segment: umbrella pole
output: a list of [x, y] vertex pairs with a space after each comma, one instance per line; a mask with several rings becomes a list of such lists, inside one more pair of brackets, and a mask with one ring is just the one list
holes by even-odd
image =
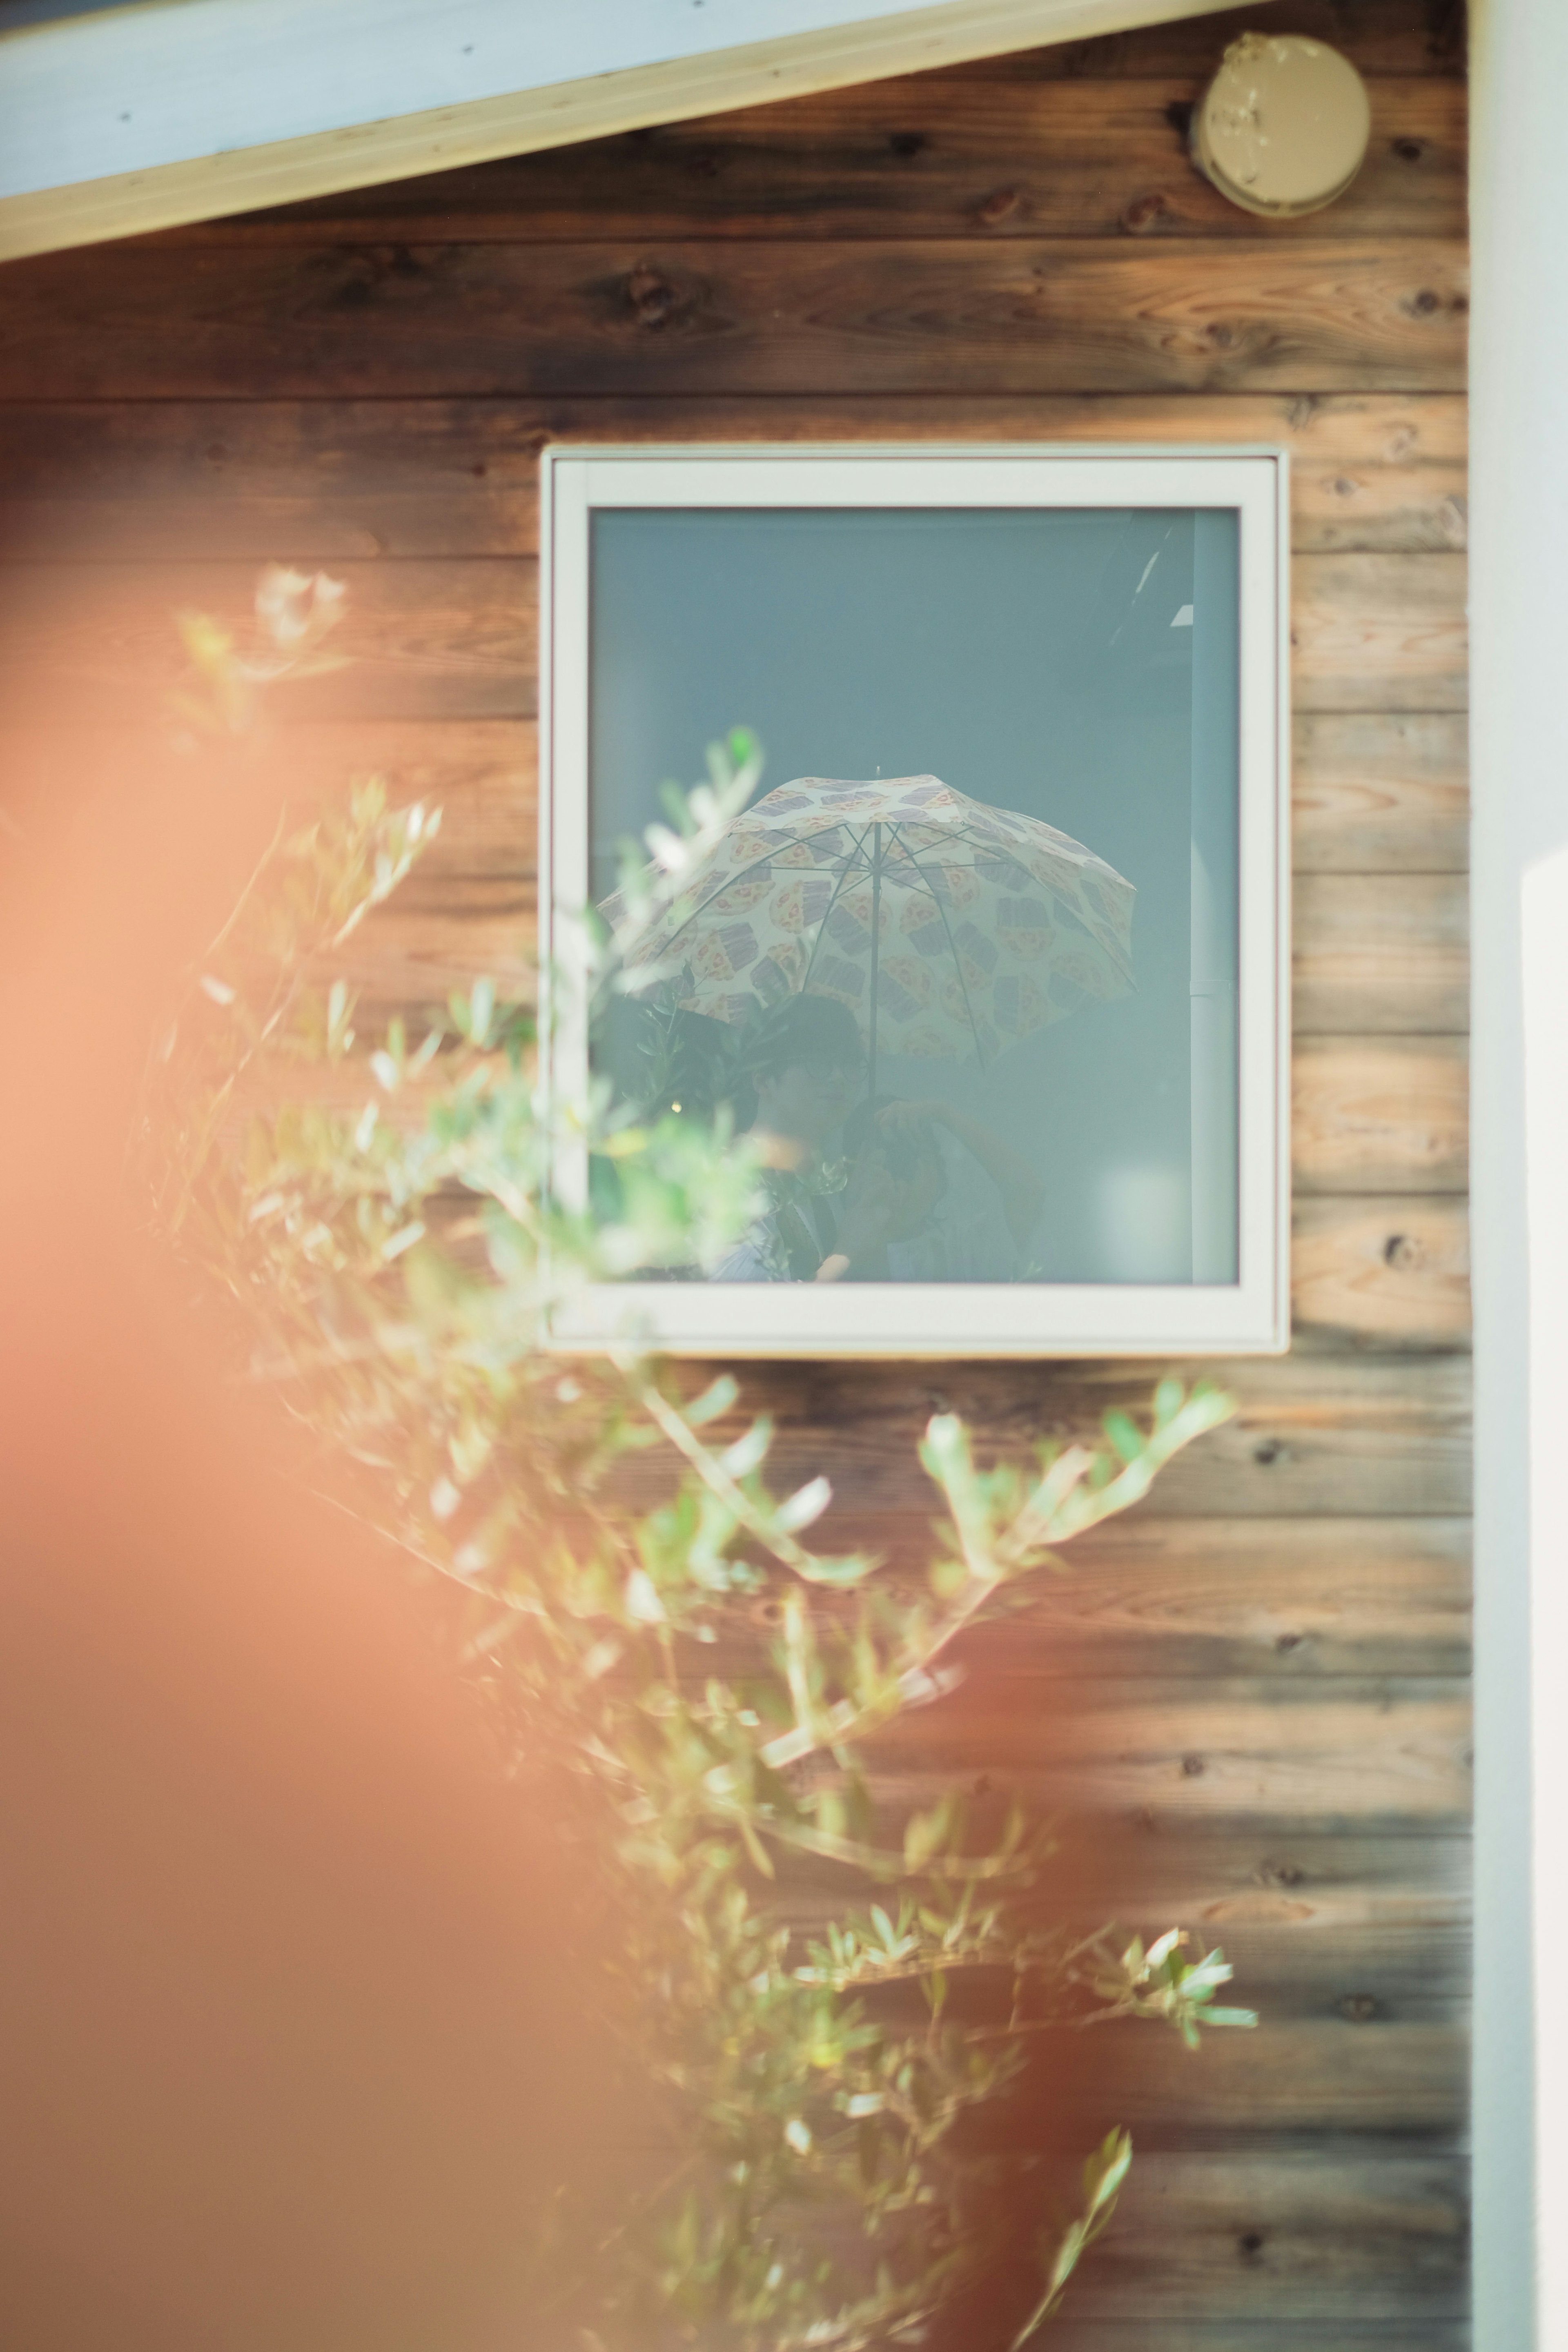
[[871, 932], [868, 1100], [874, 1103], [876, 1096], [878, 1043], [878, 1013], [879, 940], [879, 899], [881, 873], [880, 823], [873, 825]]

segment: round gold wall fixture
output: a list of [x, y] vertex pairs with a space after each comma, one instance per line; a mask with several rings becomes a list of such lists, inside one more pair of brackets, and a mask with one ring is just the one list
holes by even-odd
[[1275, 36], [1247, 31], [1228, 46], [1217, 73], [1191, 117], [1191, 146], [1197, 167], [1229, 201], [1256, 214], [1283, 218], [1310, 213], [1331, 204], [1348, 188], [1364, 161], [1371, 128], [1370, 101], [1362, 78], [1348, 59], [1331, 47], [1299, 34]]

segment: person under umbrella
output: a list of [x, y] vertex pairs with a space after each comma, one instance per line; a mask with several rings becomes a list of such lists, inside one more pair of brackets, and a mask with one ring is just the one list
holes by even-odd
[[[886, 1218], [882, 1240], [841, 1270], [853, 1278], [900, 1281], [1016, 1281], [1023, 1276], [1047, 1194], [1040, 1176], [1015, 1149], [984, 1123], [938, 1100], [900, 1100], [884, 1096], [861, 1103], [845, 1124], [844, 1147], [852, 1171], [848, 1189], [852, 1201], [866, 1196]], [[987, 1198], [968, 1208], [954, 1201], [949, 1156], [960, 1152], [984, 1173]]]
[[847, 1199], [843, 1169], [826, 1168], [819, 1155], [825, 1139], [842, 1124], [865, 1083], [865, 1059], [853, 1014], [832, 998], [805, 993], [786, 998], [757, 1017], [741, 1051], [737, 1072], [755, 1091], [756, 1111], [748, 1133], [760, 1159], [767, 1205], [742, 1242], [714, 1270], [714, 1281], [831, 1280], [876, 1259], [885, 1247], [892, 1213], [894, 1186], [889, 1170], [872, 1171]]

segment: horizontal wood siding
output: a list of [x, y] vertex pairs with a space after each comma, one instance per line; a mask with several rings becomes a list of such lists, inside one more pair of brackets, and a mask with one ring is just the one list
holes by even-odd
[[[1461, 2352], [1464, 2319], [1469, 1466], [1466, 1189], [1465, 141], [1462, 21], [1447, 0], [1273, 0], [1268, 22], [1339, 42], [1370, 77], [1373, 145], [1352, 192], [1311, 220], [1267, 225], [1226, 206], [1185, 162], [1186, 115], [1240, 15], [1204, 17], [8, 267], [0, 275], [0, 691], [12, 812], [112, 770], [120, 730], [174, 679], [173, 609], [242, 614], [261, 559], [327, 565], [350, 583], [349, 670], [293, 691], [282, 741], [307, 793], [357, 766], [445, 806], [440, 843], [406, 893], [352, 943], [366, 1018], [419, 1009], [480, 969], [521, 982], [535, 898], [537, 455], [546, 441], [942, 440], [1286, 445], [1293, 459], [1295, 1343], [1286, 1359], [1221, 1364], [1240, 1417], [1172, 1468], [1147, 1509], [1095, 1538], [1028, 1612], [972, 1643], [963, 1687], [885, 1742], [885, 1788], [910, 1801], [957, 1773], [984, 1803], [1018, 1791], [1063, 1817], [1062, 1885], [1083, 1913], [1222, 1940], [1264, 2024], [1192, 2055], [1142, 2028], [1108, 2032], [1095, 2069], [1034, 2084], [1000, 2130], [1026, 2139], [1053, 2097], [1079, 2142], [1125, 2118], [1142, 2150], [1123, 2210], [1058, 2331], [1068, 2352], [1366, 2352], [1395, 2345]], [[747, 1367], [746, 1401], [777, 1415], [782, 1472], [828, 1471], [843, 1530], [917, 1566], [931, 1507], [912, 1448], [932, 1409], [967, 1412], [984, 1447], [1016, 1447], [1146, 1392], [1146, 1371], [1093, 1363]], [[358, 1100], [355, 1073], [316, 1076], [323, 1099]]]

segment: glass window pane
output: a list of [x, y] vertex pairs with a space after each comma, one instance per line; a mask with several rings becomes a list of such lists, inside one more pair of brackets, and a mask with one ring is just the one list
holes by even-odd
[[[1237, 1281], [1237, 518], [1232, 509], [599, 509], [591, 525], [591, 814], [595, 898], [614, 888], [616, 843], [660, 817], [660, 781], [700, 775], [705, 745], [738, 724], [755, 730], [768, 757], [761, 790], [704, 904], [689, 908], [660, 1012], [680, 1059], [658, 1066], [662, 1097], [700, 1117], [716, 1094], [800, 1147], [792, 1178], [728, 1278], [802, 1279], [848, 1234], [854, 1279], [1227, 1284]], [[595, 1050], [630, 1096], [649, 1086], [644, 1009], [624, 1008]], [[874, 788], [837, 798], [823, 782]]]

